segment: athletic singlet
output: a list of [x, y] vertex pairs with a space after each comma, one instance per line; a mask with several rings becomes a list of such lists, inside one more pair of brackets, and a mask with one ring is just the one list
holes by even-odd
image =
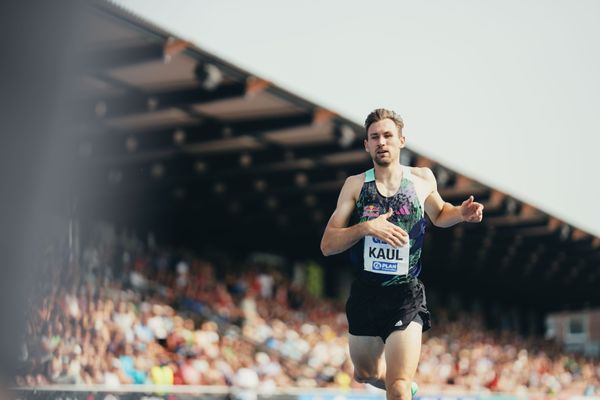
[[349, 223], [352, 225], [376, 218], [381, 214], [385, 214], [391, 207], [394, 211], [392, 216], [388, 220], [405, 230], [409, 235], [409, 245], [396, 249], [387, 243], [370, 236], [366, 236], [349, 249], [351, 262], [355, 269], [357, 279], [370, 285], [387, 286], [400, 284], [417, 277], [421, 270], [421, 255], [425, 231], [427, 224], [423, 209], [417, 195], [412, 179], [410, 167], [402, 166], [403, 175], [398, 192], [392, 196], [386, 197], [379, 193], [376, 186], [374, 168], [365, 172], [365, 180]]

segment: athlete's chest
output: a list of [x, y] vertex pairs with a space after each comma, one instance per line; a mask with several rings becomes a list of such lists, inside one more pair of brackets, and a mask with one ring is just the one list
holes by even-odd
[[[421, 179], [403, 179], [400, 184], [395, 188], [385, 188], [374, 181], [364, 184], [357, 198], [357, 205], [362, 204], [366, 205], [374, 203], [380, 206], [384, 206], [383, 214], [390, 206], [401, 207], [409, 207], [414, 206], [424, 210], [424, 204], [426, 197], [430, 194], [426, 183]], [[368, 210], [373, 215], [375, 210], [371, 206]]]

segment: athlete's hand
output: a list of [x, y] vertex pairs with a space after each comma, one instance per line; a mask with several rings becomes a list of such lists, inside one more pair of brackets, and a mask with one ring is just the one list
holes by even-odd
[[408, 243], [409, 239], [408, 233], [396, 225], [387, 220], [394, 214], [391, 207], [388, 212], [377, 217], [377, 218], [367, 221], [369, 235], [373, 236], [390, 244], [395, 247], [399, 247], [404, 246]]
[[483, 214], [483, 210], [484, 206], [480, 203], [474, 201], [474, 197], [471, 195], [468, 199], [463, 202], [460, 207], [461, 216], [465, 222], [472, 222], [476, 223], [482, 221]]

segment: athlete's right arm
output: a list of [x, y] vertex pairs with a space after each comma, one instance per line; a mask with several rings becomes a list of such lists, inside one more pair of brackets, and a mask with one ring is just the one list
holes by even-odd
[[368, 234], [385, 241], [394, 246], [398, 247], [407, 243], [408, 237], [402, 229], [386, 220], [393, 214], [391, 208], [386, 214], [382, 214], [377, 218], [347, 227], [353, 211], [364, 180], [364, 175], [356, 175], [347, 178], [341, 190], [338, 200], [336, 208], [329, 221], [325, 229], [321, 243], [321, 251], [326, 256], [337, 254], [342, 252], [348, 249]]
[[364, 179], [359, 175], [351, 176], [346, 179], [339, 195], [336, 208], [329, 220], [324, 232], [321, 243], [321, 251], [326, 256], [337, 254], [346, 250], [368, 234], [367, 228], [367, 224], [361, 223], [348, 227], [348, 224]]

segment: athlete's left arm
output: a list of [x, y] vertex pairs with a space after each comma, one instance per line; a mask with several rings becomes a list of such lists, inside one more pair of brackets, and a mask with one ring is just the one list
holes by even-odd
[[481, 222], [483, 215], [483, 205], [475, 201], [472, 195], [459, 206], [455, 206], [443, 200], [440, 195], [437, 189], [437, 183], [433, 172], [428, 168], [422, 168], [423, 173], [423, 177], [430, 186], [430, 192], [425, 201], [425, 211], [430, 218], [433, 224], [439, 227], [449, 227], [461, 222]]

